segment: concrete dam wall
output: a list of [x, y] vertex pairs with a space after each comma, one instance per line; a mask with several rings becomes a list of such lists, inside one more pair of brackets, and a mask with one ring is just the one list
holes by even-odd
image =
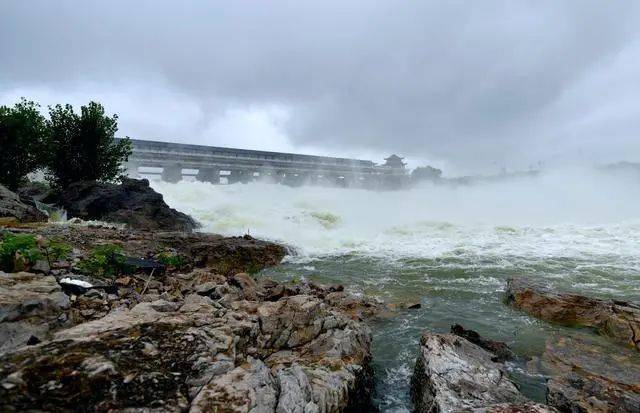
[[245, 183], [255, 180], [262, 180], [295, 186], [307, 184], [318, 185], [332, 185], [378, 189], [393, 189], [403, 187], [408, 177], [401, 158], [394, 155], [388, 158], [386, 164], [378, 165], [369, 160], [364, 160], [253, 150], [131, 139], [133, 151], [126, 165], [129, 176], [138, 176], [141, 167], [162, 169], [161, 176], [164, 181], [177, 182], [183, 178], [183, 170], [197, 170], [195, 176], [197, 180], [214, 184], [227, 183]]

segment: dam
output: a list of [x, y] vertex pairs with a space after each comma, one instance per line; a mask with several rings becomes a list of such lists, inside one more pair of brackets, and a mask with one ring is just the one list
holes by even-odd
[[[278, 183], [294, 186], [305, 185], [324, 185], [378, 189], [397, 189], [404, 186], [408, 178], [403, 158], [393, 155], [385, 159], [385, 164], [379, 165], [369, 160], [365, 160], [265, 151], [176, 143], [135, 139], [130, 139], [133, 151], [126, 164], [127, 173], [133, 177], [143, 174], [160, 174], [163, 181], [170, 182], [177, 182], [187, 175], [195, 175], [196, 180], [216, 184], [246, 183], [256, 180]], [[154, 168], [155, 172], [141, 172], [140, 168]]]

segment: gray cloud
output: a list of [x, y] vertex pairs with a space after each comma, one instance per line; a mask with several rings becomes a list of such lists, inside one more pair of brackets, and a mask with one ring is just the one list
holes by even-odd
[[[215, 143], [210, 126], [231, 110], [278, 106], [289, 114], [277, 125], [293, 147], [316, 147], [332, 153], [399, 153], [415, 158], [432, 160], [457, 170], [485, 170], [499, 164], [519, 169], [537, 161], [585, 159], [589, 161], [640, 160], [639, 123], [640, 19], [636, 2], [569, 1], [565, 2], [494, 1], [490, 2], [315, 2], [143, 2], [7, 1], [0, 4], [0, 84], [4, 90], [46, 89], [62, 101], [82, 89], [98, 98], [116, 93], [119, 97], [109, 109], [118, 113], [129, 134], [170, 138], [164, 133], [189, 134], [180, 138]], [[145, 97], [160, 99], [137, 111], [125, 113], [122, 109], [132, 110], [127, 98], [145, 106]], [[164, 115], [183, 119], [167, 130]], [[136, 83], [147, 90], [130, 91]]]

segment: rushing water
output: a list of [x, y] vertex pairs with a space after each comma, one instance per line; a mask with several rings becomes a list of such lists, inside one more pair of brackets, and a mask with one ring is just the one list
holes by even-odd
[[[153, 186], [163, 194], [170, 205], [191, 214], [204, 224], [203, 230], [232, 235], [245, 233], [286, 243], [297, 251], [282, 266], [264, 271], [266, 275], [280, 279], [302, 279], [343, 284], [350, 290], [379, 297], [388, 302], [421, 301], [422, 309], [403, 311], [397, 317], [372, 324], [374, 362], [377, 384], [377, 403], [382, 411], [406, 412], [410, 410], [409, 381], [415, 359], [420, 332], [424, 330], [448, 331], [452, 323], [460, 323], [490, 338], [505, 341], [521, 356], [539, 356], [546, 338], [559, 328], [534, 319], [505, 306], [502, 301], [506, 277], [525, 275], [544, 280], [556, 287], [597, 296], [640, 301], [640, 181], [637, 176], [613, 176], [583, 170], [545, 175], [518, 181], [498, 182], [467, 187], [427, 186], [405, 191], [387, 192], [311, 187], [294, 188], [265, 184], [218, 186], [194, 182], [174, 184], [154, 182]], [[510, 374], [528, 396], [541, 401], [544, 397], [544, 377], [527, 369], [524, 363], [509, 364]]]

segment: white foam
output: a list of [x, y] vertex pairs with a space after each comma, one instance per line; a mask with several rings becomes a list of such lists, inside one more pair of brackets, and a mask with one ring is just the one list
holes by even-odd
[[295, 260], [311, 263], [315, 257], [339, 254], [356, 254], [389, 258], [411, 257], [448, 259], [444, 265], [457, 265], [456, 256], [467, 266], [471, 262], [482, 267], [487, 258], [498, 260], [506, 267], [523, 257], [584, 257], [592, 261], [593, 257], [608, 256], [607, 263], [637, 270], [640, 266], [640, 186], [637, 180], [590, 171], [551, 173], [532, 178], [462, 187], [427, 185], [415, 189], [392, 192], [380, 192], [352, 189], [309, 187], [292, 188], [280, 185], [255, 183], [225, 186], [196, 182], [167, 183], [153, 182], [154, 186], [171, 206], [190, 214], [204, 224], [203, 231], [234, 235], [246, 234], [283, 242], [295, 247], [300, 254]]

